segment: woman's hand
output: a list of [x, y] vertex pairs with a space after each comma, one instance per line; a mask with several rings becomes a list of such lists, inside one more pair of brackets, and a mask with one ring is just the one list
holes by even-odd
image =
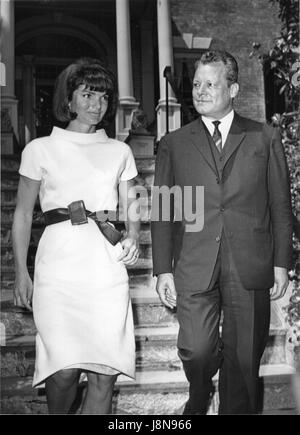
[[136, 263], [138, 259], [139, 255], [139, 248], [138, 239], [135, 237], [126, 236], [120, 243], [121, 243], [123, 250], [122, 254], [118, 257], [118, 260], [123, 262], [126, 265], [132, 265]]
[[14, 294], [14, 304], [15, 306], [24, 307], [28, 309], [30, 311], [32, 311], [32, 302], [33, 288], [33, 284], [28, 272], [26, 272], [21, 274], [17, 274], [15, 281]]

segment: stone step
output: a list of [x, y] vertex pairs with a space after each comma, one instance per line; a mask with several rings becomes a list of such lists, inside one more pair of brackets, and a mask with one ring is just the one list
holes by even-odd
[[[17, 188], [19, 177], [18, 171], [19, 165], [19, 156], [15, 155], [7, 156], [2, 159], [1, 166], [2, 184], [1, 182], [2, 203], [2, 222], [6, 225], [11, 224], [15, 205], [16, 205], [16, 200]], [[142, 220], [146, 222], [149, 220], [151, 203], [151, 186], [153, 186], [155, 162], [155, 156], [151, 157], [144, 157], [136, 158], [136, 163], [139, 174], [136, 179], [137, 183], [137, 189], [140, 194], [142, 210]], [[38, 201], [36, 205], [36, 210], [39, 210]]]
[[[147, 290], [154, 287], [154, 283], [152, 273], [152, 268], [147, 269], [128, 269], [129, 281], [131, 289], [138, 289], [139, 293], [142, 291]], [[5, 293], [9, 293], [10, 295], [14, 285], [15, 276], [13, 266], [8, 268], [2, 268], [1, 273], [1, 294]], [[33, 269], [29, 267], [29, 272], [32, 278], [33, 274]]]
[[[116, 384], [113, 402], [113, 414], [142, 415], [181, 415], [188, 396], [188, 386], [182, 370], [176, 371], [148, 371], [137, 372], [136, 381], [128, 381], [120, 376]], [[44, 388], [33, 389], [31, 385], [32, 381], [31, 377], [8, 377], [3, 379], [2, 386], [2, 413], [9, 414], [47, 414]], [[262, 414], [289, 409], [292, 414], [295, 409], [295, 403], [291, 389], [290, 380], [294, 369], [285, 365], [276, 365], [272, 366], [261, 366], [260, 375], [263, 383]], [[216, 414], [218, 405], [218, 393], [216, 392], [211, 401], [208, 414]], [[87, 384], [83, 381], [79, 390], [80, 394]], [[217, 375], [214, 381], [217, 390]], [[78, 409], [74, 409], [73, 413], [78, 413]]]
[[[5, 190], [11, 187], [17, 188], [20, 176], [19, 172], [12, 169], [5, 169], [1, 170], [2, 182], [1, 186], [1, 190]], [[136, 180], [137, 184], [151, 186], [153, 185], [155, 169], [153, 168], [142, 167], [139, 169], [137, 164], [138, 174]]]
[[[137, 373], [136, 381], [130, 382], [118, 381], [115, 387], [113, 402], [113, 414], [125, 414], [134, 415], [159, 414], [168, 415], [181, 414], [183, 405], [187, 399], [187, 385], [185, 380], [181, 376], [175, 375], [175, 372], [159, 372], [155, 373], [150, 371], [146, 373]], [[5, 378], [2, 384], [1, 407], [2, 413], [9, 414], [47, 414], [47, 408], [44, 388], [33, 389], [31, 385], [32, 381], [32, 377], [22, 378], [9, 377], [11, 378]], [[86, 386], [86, 382], [82, 381], [78, 390], [78, 401], [81, 402], [80, 398], [85, 391]], [[79, 413], [79, 409], [75, 407], [72, 413]]]
[[[3, 183], [2, 181], [1, 194], [1, 208], [4, 211], [10, 212], [12, 209], [14, 212], [15, 205], [16, 207], [17, 197], [17, 187], [3, 187]], [[35, 207], [35, 211], [40, 211], [39, 197], [36, 198]]]
[[[133, 265], [131, 265], [127, 266], [128, 273], [130, 273], [136, 271], [140, 272], [144, 271], [152, 271], [152, 259], [150, 258], [139, 258], [137, 262]], [[10, 279], [14, 279], [14, 269], [12, 265], [8, 266], [3, 266], [1, 271], [2, 281], [3, 282], [4, 282]], [[31, 265], [28, 269], [31, 276], [33, 275], [33, 268]]]
[[[130, 289], [131, 297], [133, 308], [134, 322], [136, 326], [136, 332], [141, 340], [145, 337], [144, 341], [151, 343], [154, 341], [158, 344], [162, 344], [168, 361], [168, 354], [175, 356], [176, 350], [176, 339], [178, 327], [176, 311], [170, 310], [162, 305], [155, 290], [156, 278], [150, 278], [148, 285], [141, 286], [138, 280], [131, 282]], [[10, 292], [6, 292], [5, 296], [2, 300], [2, 321], [5, 327], [7, 340], [8, 345], [13, 340], [21, 336], [35, 334], [35, 328], [31, 314], [21, 308], [13, 306]], [[290, 358], [286, 353], [286, 329], [273, 327], [271, 326], [268, 343], [261, 362], [270, 364], [290, 362]], [[164, 334], [162, 337], [162, 330]], [[141, 278], [142, 282], [144, 278]]]
[[[16, 204], [16, 197], [15, 193], [11, 192], [2, 192], [1, 216], [2, 224], [2, 228], [11, 228]], [[151, 201], [150, 192], [151, 191], [147, 190], [147, 198], [142, 191], [142, 196], [139, 200], [140, 208], [141, 224], [149, 224], [151, 215]], [[39, 219], [41, 215], [41, 211], [38, 199], [37, 200], [34, 211], [33, 227], [37, 227], [44, 226], [43, 222]], [[138, 190], [138, 194], [141, 189], [144, 189], [142, 185]], [[125, 225], [121, 222], [116, 224], [119, 225]]]
[[1, 173], [5, 173], [8, 172], [17, 174], [19, 169], [20, 163], [20, 156], [16, 154], [12, 155], [1, 155]]
[[[152, 270], [152, 260], [147, 258], [139, 258], [137, 262], [133, 265], [127, 266], [127, 270], [131, 271], [136, 270]], [[14, 270], [12, 266], [6, 266], [2, 267], [2, 275], [14, 275]], [[32, 267], [28, 269], [31, 275], [33, 271]]]
[[[178, 329], [177, 323], [169, 326], [159, 327], [138, 327], [135, 329], [136, 345], [136, 368], [146, 370], [178, 370], [182, 367], [177, 354], [177, 349], [176, 345]], [[15, 336], [6, 340], [5, 346], [1, 346], [1, 377], [12, 376], [32, 376], [34, 371], [35, 347], [35, 335], [20, 336]]]
[[[137, 270], [135, 274], [129, 272], [129, 279], [130, 293], [133, 306], [133, 311], [135, 324], [140, 326], [147, 325], [160, 326], [172, 323], [177, 321], [176, 314], [176, 310], [170, 310], [162, 305], [155, 290], [156, 282], [156, 278], [152, 276], [151, 272], [145, 273], [140, 273], [144, 271]], [[3, 320], [5, 317], [5, 323], [8, 334], [31, 334], [30, 330], [22, 331], [22, 321], [26, 322], [29, 315], [20, 308], [12, 307], [14, 282], [11, 276], [10, 281], [2, 282], [7, 286], [2, 288], [1, 293]], [[279, 331], [286, 331], [287, 327], [286, 323], [280, 318], [284, 315], [282, 311], [283, 307], [287, 305], [287, 303], [278, 304], [278, 300], [271, 303], [271, 319], [270, 330], [276, 331], [278, 336], [274, 345], [278, 346], [279, 341], [284, 339], [284, 337], [279, 337]], [[287, 349], [287, 361], [291, 361], [293, 358], [291, 354], [292, 349]]]
[[[139, 174], [136, 178], [136, 184], [137, 190], [140, 186], [146, 188], [148, 196], [151, 194], [151, 188], [153, 185], [154, 178], [154, 174]], [[7, 192], [11, 192], [12, 193], [17, 194], [18, 183], [18, 179], [11, 176], [11, 177], [6, 178], [8, 177], [2, 179], [1, 184], [1, 191], [2, 195]], [[4, 204], [5, 202], [3, 198]], [[3, 178], [3, 173], [2, 176]]]
[[[151, 327], [149, 326], [161, 327], [177, 323], [176, 312], [163, 306], [154, 290], [144, 289], [143, 291], [135, 289], [130, 289], [133, 311], [134, 324], [138, 327]], [[4, 292], [1, 303], [1, 319], [5, 332], [6, 339], [10, 339], [16, 336], [25, 335], [31, 335], [35, 334], [36, 330], [33, 320], [32, 314], [26, 310], [20, 307], [13, 306], [12, 293], [11, 291], [9, 292]]]
[[2, 203], [1, 206], [1, 225], [3, 229], [3, 227], [7, 227], [11, 228], [12, 223], [13, 221], [13, 217], [15, 208], [12, 204], [6, 205]]
[[139, 173], [154, 173], [155, 169], [155, 163], [156, 157], [154, 156], [151, 156], [147, 157], [135, 157], [135, 161], [137, 169]]
[[[2, 226], [1, 231], [1, 247], [12, 247], [12, 236], [11, 223], [10, 226]], [[141, 226], [140, 235], [139, 240], [140, 244], [151, 244], [150, 224], [144, 222]], [[37, 246], [40, 238], [45, 228], [43, 225], [33, 225], [31, 233], [31, 245]]]
[[[1, 250], [12, 250], [12, 230], [8, 228], [1, 228]], [[44, 227], [36, 227], [32, 229], [30, 245], [32, 247], [37, 247], [40, 238], [44, 230]], [[151, 240], [150, 227], [143, 229], [140, 232], [139, 241], [140, 245], [151, 245]]]
[[[136, 184], [139, 185], [147, 186], [149, 187], [153, 185], [155, 168], [154, 170], [154, 163], [151, 158], [149, 163], [147, 159], [144, 163], [141, 159], [137, 164], [138, 174], [136, 178]], [[2, 191], [9, 190], [15, 190], [17, 189], [20, 176], [18, 171], [14, 170], [15, 163], [14, 162], [11, 169], [7, 169], [1, 170], [1, 178], [2, 176], [1, 189]]]
[[1, 183], [1, 190], [2, 192], [7, 190], [8, 191], [16, 191], [16, 190], [18, 186], [18, 181], [19, 179], [18, 174], [14, 174], [12, 171], [7, 178], [6, 174], [1, 173], [2, 178]]
[[[9, 267], [14, 266], [14, 259], [12, 247], [6, 246], [1, 246], [1, 266], [4, 267]], [[152, 249], [150, 245], [144, 244], [140, 244], [139, 251], [139, 256], [140, 260], [151, 260], [152, 258]], [[37, 247], [33, 245], [30, 245], [28, 251], [28, 255], [27, 260], [28, 264], [29, 264], [33, 265]]]
[[1, 194], [2, 206], [11, 206], [15, 207], [16, 206], [17, 190], [15, 189], [4, 189], [6, 190], [1, 189]]
[[[141, 292], [140, 296], [132, 297], [133, 316], [135, 325], [138, 326], [165, 326], [177, 322], [176, 312], [165, 307], [162, 304], [154, 291], [150, 296], [145, 295], [146, 292]], [[7, 338], [17, 335], [30, 335], [35, 333], [35, 327], [33, 321], [32, 314], [19, 307], [14, 307], [12, 303], [12, 298], [8, 301], [2, 301], [1, 306], [1, 321], [5, 328]]]
[[[6, 247], [2, 245], [1, 248], [1, 268], [5, 271], [9, 269], [14, 267], [14, 258], [13, 254], [12, 247]], [[36, 246], [32, 245], [30, 245], [28, 251], [27, 261], [30, 265], [34, 264], [34, 259], [36, 252]]]
[[[1, 155], [1, 172], [8, 172], [18, 174], [19, 167], [20, 163], [20, 156], [16, 154], [12, 155]], [[155, 156], [151, 156], [147, 157], [135, 157], [135, 160], [138, 172], [143, 173], [154, 173], [155, 167]]]
[[[18, 183], [18, 179], [12, 177], [8, 177], [4, 174], [2, 174], [1, 195], [2, 205], [7, 206], [15, 206], [16, 202]], [[136, 181], [137, 185], [136, 188], [138, 193], [144, 197], [150, 198], [151, 192], [151, 186], [153, 186], [154, 178], [154, 174], [140, 174], [136, 177]]]
[[[16, 206], [10, 203], [6, 203], [2, 202], [1, 211], [1, 220], [3, 228], [11, 228], [13, 220], [14, 211]], [[150, 222], [151, 208], [151, 202], [150, 197], [148, 201], [147, 199], [140, 200], [141, 214], [140, 212], [141, 217], [141, 221], [142, 225], [151, 223]], [[35, 208], [35, 214], [41, 213], [38, 204]], [[38, 222], [33, 222], [33, 225], [37, 226], [41, 226], [43, 224]]]
[[[10, 186], [9, 181], [11, 181], [15, 186], [18, 181], [20, 176], [18, 171], [19, 169], [19, 160], [6, 158], [2, 156], [1, 167], [1, 173], [4, 184], [0, 187], [5, 187], [7, 181]], [[143, 180], [147, 179], [148, 180], [147, 184], [152, 186], [153, 182], [153, 178], [155, 170], [155, 157], [135, 157], [136, 166], [138, 171], [138, 179], [140, 178]]]
[[[179, 328], [177, 323], [173, 323], [165, 326], [139, 327], [135, 327], [136, 347], [136, 368], [139, 370], [181, 370], [181, 363], [177, 354], [177, 337]], [[35, 335], [15, 335], [13, 336], [7, 336], [5, 344], [1, 348], [1, 376], [19, 376], [21, 377], [33, 375], [34, 368], [35, 348]], [[261, 365], [270, 365], [287, 364], [285, 350], [285, 343], [286, 335], [284, 331], [271, 330], [266, 348], [261, 361]]]
[[[136, 270], [138, 271], [130, 271], [129, 276], [129, 283], [131, 294], [131, 296], [134, 300], [138, 297], [142, 300], [141, 294], [148, 301], [153, 302], [154, 298], [157, 300], [157, 295], [155, 291], [156, 279], [152, 274], [150, 270], [143, 274], [144, 271]], [[1, 295], [1, 300], [4, 301], [11, 300], [14, 281], [14, 273], [13, 271], [6, 281], [3, 278], [2, 282]]]
[[129, 273], [129, 283], [131, 290], [140, 294], [141, 292], [148, 291], [152, 294], [154, 290], [156, 283], [156, 277], [153, 277], [152, 273], [152, 269], [150, 269], [145, 271], [141, 270], [136, 270], [134, 274], [133, 273]]

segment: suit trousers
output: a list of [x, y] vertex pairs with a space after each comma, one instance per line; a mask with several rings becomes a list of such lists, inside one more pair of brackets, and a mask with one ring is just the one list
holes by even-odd
[[258, 377], [260, 361], [268, 339], [270, 319], [270, 302], [269, 289], [253, 290], [245, 289], [241, 283], [232, 257], [227, 239], [223, 233], [216, 262], [210, 284], [207, 289], [201, 289], [201, 282], [197, 290], [177, 289], [177, 311], [179, 324], [178, 347], [178, 354], [183, 364], [184, 371], [189, 382], [189, 399], [185, 407], [184, 414], [206, 414], [213, 387], [212, 379], [219, 369], [219, 414], [254, 414], [258, 412]]

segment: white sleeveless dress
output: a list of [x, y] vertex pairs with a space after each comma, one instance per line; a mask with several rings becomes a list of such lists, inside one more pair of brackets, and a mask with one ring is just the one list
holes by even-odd
[[[134, 379], [135, 373], [135, 346], [132, 310], [129, 294], [128, 276], [124, 264], [116, 259], [123, 249], [119, 243], [115, 246], [111, 245], [102, 234], [93, 220], [88, 219], [88, 224], [72, 226], [70, 221], [47, 226], [40, 240], [35, 261], [33, 304], [34, 320], [37, 328], [36, 345], [36, 361], [33, 385], [37, 386], [49, 376], [62, 369], [71, 368], [79, 368], [106, 374], [123, 374]], [[131, 149], [124, 143], [108, 138], [103, 129], [91, 134], [77, 133], [54, 127], [50, 136], [33, 140], [24, 148], [19, 171], [21, 175], [41, 181], [40, 194], [40, 203], [43, 212], [56, 208], [65, 207], [75, 200], [84, 200], [86, 208], [91, 211], [106, 210], [115, 210], [118, 202], [118, 185], [120, 181], [133, 179], [137, 172]]]

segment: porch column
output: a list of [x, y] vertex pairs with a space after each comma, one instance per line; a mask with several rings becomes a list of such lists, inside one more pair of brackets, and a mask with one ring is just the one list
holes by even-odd
[[146, 114], [149, 122], [152, 123], [155, 119], [156, 114], [155, 111], [154, 81], [154, 71], [153, 58], [154, 60], [153, 33], [152, 28], [153, 26], [152, 21], [144, 19], [146, 20], [141, 20], [141, 57], [142, 79], [142, 97], [143, 105], [142, 109]]
[[[174, 72], [172, 34], [171, 21], [170, 0], [157, 0], [157, 16], [158, 38], [159, 64], [160, 97], [157, 108], [157, 140], [166, 133], [166, 80], [163, 73], [166, 66], [170, 66], [173, 73]], [[170, 85], [168, 85], [169, 125], [169, 131], [172, 131], [180, 127], [180, 104], [178, 104]]]
[[1, 61], [5, 67], [6, 84], [2, 88], [2, 105], [1, 110], [2, 132], [2, 153], [13, 153], [13, 133], [18, 140], [18, 119], [17, 106], [18, 102], [15, 96], [15, 31], [14, 0], [1, 0], [0, 6], [1, 24]]
[[131, 50], [130, 24], [129, 7], [129, 0], [116, 0], [116, 20], [117, 42], [117, 55], [118, 77], [119, 99], [119, 106], [116, 121], [116, 137], [120, 140], [125, 140], [128, 135], [131, 123], [132, 112], [138, 108], [139, 104], [135, 99], [133, 95], [132, 63]]

